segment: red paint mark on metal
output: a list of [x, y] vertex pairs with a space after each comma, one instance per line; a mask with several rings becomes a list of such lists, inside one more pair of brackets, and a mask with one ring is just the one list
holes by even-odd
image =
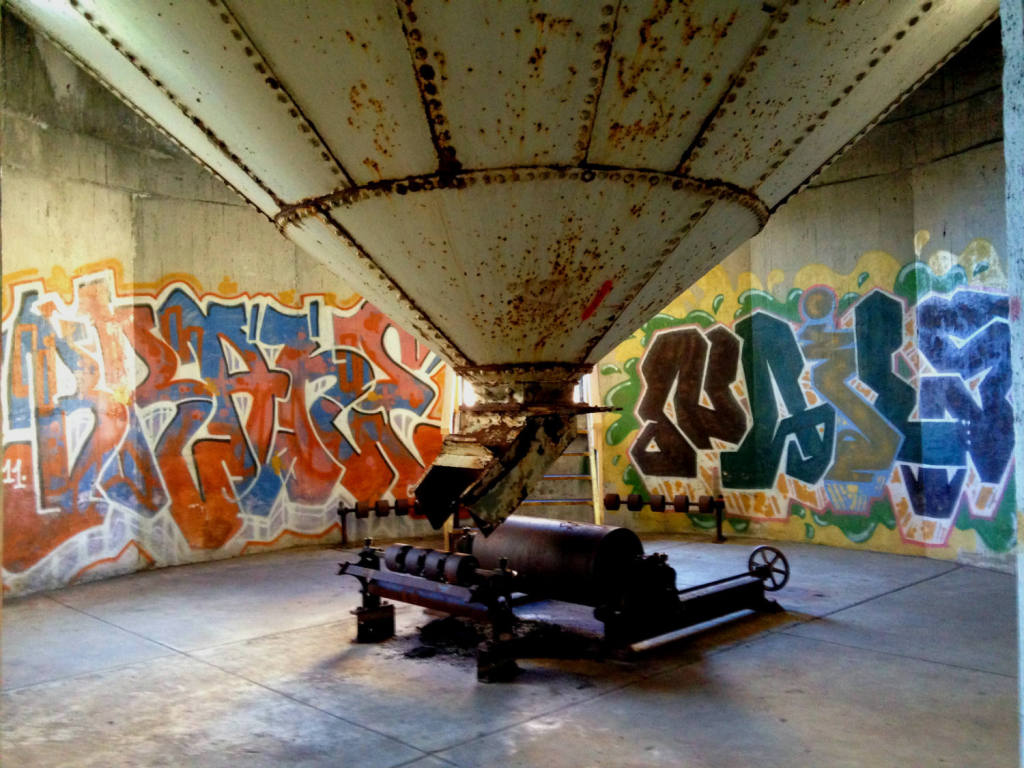
[[582, 321], [588, 319], [597, 309], [603, 300], [611, 290], [614, 283], [610, 280], [606, 280], [600, 287], [591, 301], [584, 310], [581, 316]]
[[1011, 322], [1015, 322], [1021, 317], [1021, 299], [1018, 297], [1010, 297], [1010, 318]]

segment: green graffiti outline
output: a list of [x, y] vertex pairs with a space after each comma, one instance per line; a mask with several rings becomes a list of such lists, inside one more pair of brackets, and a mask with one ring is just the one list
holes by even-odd
[[971, 515], [969, 505], [965, 502], [961, 503], [954, 524], [956, 530], [967, 531], [973, 530], [991, 552], [1004, 553], [1012, 551], [1017, 541], [1016, 520], [1016, 500], [1015, 477], [1011, 470], [1002, 498], [994, 516], [990, 519], [976, 518]]
[[[897, 525], [891, 502], [888, 497], [883, 497], [872, 502], [868, 515], [846, 514], [838, 514], [827, 508], [820, 512], [795, 502], [791, 504], [790, 513], [802, 518], [809, 512], [811, 518], [817, 527], [824, 528], [830, 526], [838, 528], [849, 541], [856, 544], [863, 544], [871, 539], [879, 525], [894, 531]], [[807, 527], [811, 523], [805, 523], [805, 536], [810, 539], [814, 534], [807, 535]]]
[[642, 497], [644, 504], [649, 503], [649, 493], [643, 481], [642, 477], [631, 461], [626, 467], [622, 474], [623, 483], [629, 487], [631, 493], [639, 494]]
[[894, 280], [892, 293], [906, 300], [908, 307], [914, 307], [920, 299], [931, 293], [948, 294], [960, 287], [968, 286], [969, 280], [963, 267], [959, 265], [952, 266], [944, 275], [937, 275], [928, 264], [919, 260], [914, 260], [903, 266]]
[[801, 318], [799, 304], [804, 290], [797, 288], [793, 288], [788, 292], [785, 300], [781, 301], [769, 292], [761, 289], [749, 289], [742, 292], [737, 299], [739, 307], [734, 314], [735, 321], [758, 310], [766, 311], [781, 319], [797, 324]]

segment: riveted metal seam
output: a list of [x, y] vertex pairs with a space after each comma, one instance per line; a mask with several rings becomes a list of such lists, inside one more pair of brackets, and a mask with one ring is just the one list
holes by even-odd
[[83, 11], [78, 0], [67, 0], [73, 9], [98, 33], [175, 106], [201, 131], [205, 134], [210, 142], [218, 149], [281, 207], [284, 201], [260, 178], [245, 164], [237, 154], [231, 152], [226, 143], [221, 139], [173, 93], [144, 65], [139, 63], [137, 55], [127, 50], [123, 43], [112, 36], [109, 31], [91, 11]]
[[[271, 89], [278, 92], [277, 98], [288, 110], [289, 115], [298, 123], [300, 131], [312, 133], [315, 138], [309, 141], [314, 147], [314, 151], [319, 151], [321, 159], [328, 164], [333, 174], [343, 176], [348, 185], [355, 185], [354, 181], [341, 162], [336, 156], [312, 121], [306, 115], [287, 89], [237, 18], [225, 0], [209, 0], [211, 7], [220, 4], [228, 18], [222, 14], [222, 21], [229, 26], [233, 24], [242, 37], [239, 41], [247, 58], [257, 60], [253, 67], [259, 75], [267, 75], [263, 81], [268, 84], [272, 82], [277, 85], [270, 85]], [[238, 38], [235, 34], [235, 29], [231, 29], [232, 36]]]
[[[731, 77], [728, 85], [717, 102], [704, 118], [699, 129], [691, 142], [683, 151], [676, 168], [677, 173], [686, 173], [702, 147], [707, 143], [707, 137], [713, 129], [717, 119], [725, 113], [725, 104], [730, 103], [736, 99], [736, 91], [746, 85], [746, 79], [741, 73]], [[778, 34], [779, 27], [789, 19], [789, 13], [783, 9], [793, 5], [799, 0], [788, 0], [786, 6], [778, 8], [772, 12], [771, 19], [763, 34], [754, 46], [750, 54], [738, 71], [742, 73], [752, 71], [756, 66], [756, 60], [767, 53], [768, 47], [766, 40], [774, 39]]]
[[[929, 12], [933, 6], [933, 2], [923, 2], [919, 8], [918, 14], [907, 19], [905, 26], [895, 33], [891, 42], [884, 43], [881, 48], [879, 54], [869, 60], [866, 68], [862, 69], [854, 75], [852, 82], [847, 83], [842, 90], [842, 96], [838, 96], [830, 103], [829, 108], [819, 113], [817, 122], [813, 122], [804, 127], [805, 133], [812, 133], [827, 117], [830, 109], [834, 109], [842, 103], [843, 99], [851, 94], [859, 83], [866, 79], [869, 70], [875, 67], [880, 62], [882, 58], [890, 53], [897, 43], [904, 39], [908, 32], [919, 22], [919, 14]], [[755, 189], [765, 182], [803, 140], [803, 136], [797, 136], [788, 148], [782, 152], [782, 159], [778, 160], [762, 173], [755, 185]], [[912, 87], [897, 98], [901, 100], [920, 84], [923, 80], [919, 78]], [[882, 114], [887, 114], [893, 107], [892, 103]], [[929, 70], [929, 75], [937, 69], [934, 67]], [[874, 120], [870, 125], [876, 124]], [[797, 189], [803, 189], [802, 185]]]
[[772, 214], [789, 201], [792, 197], [805, 189], [818, 177], [837, 161], [869, 132], [880, 123], [909, 96], [951, 59], [962, 50], [992, 23], [999, 18], [999, 12], [995, 11], [980, 24], [957, 46], [924, 73], [910, 86], [898, 95], [892, 102], [834, 153], [831, 157], [808, 176], [805, 180], [770, 209]]
[[519, 166], [482, 170], [463, 171], [451, 174], [430, 174], [378, 181], [305, 200], [284, 206], [275, 218], [279, 227], [316, 213], [319, 206], [335, 208], [383, 194], [403, 195], [448, 188], [465, 189], [478, 184], [497, 184], [530, 182], [563, 179], [588, 181], [600, 177], [604, 180], [631, 184], [647, 180], [652, 186], [663, 181], [677, 191], [683, 189], [739, 204], [752, 212], [762, 226], [767, 222], [769, 210], [766, 204], [755, 194], [729, 182], [693, 177], [650, 170], [601, 167], [582, 168], [563, 166]]
[[[41, 35], [95, 80], [100, 83], [129, 109], [171, 142], [194, 161], [240, 197], [243, 202], [273, 223], [275, 217], [264, 211], [219, 172], [179, 139], [164, 128], [96, 70], [60, 41], [45, 31], [35, 26], [21, 15], [17, 7], [12, 5], [7, 8], [32, 30], [34, 34]], [[280, 207], [281, 201], [274, 199]]]
[[[314, 216], [331, 228], [335, 233], [355, 250], [360, 260], [365, 262], [378, 275], [380, 280], [387, 283], [386, 290], [396, 295], [399, 303], [419, 321], [410, 323], [410, 329], [419, 333], [427, 340], [436, 344], [454, 365], [472, 365], [471, 361], [451, 339], [440, 331], [436, 324], [426, 315], [419, 308], [393, 278], [374, 261], [366, 250], [345, 227], [335, 220], [326, 207], [319, 204]], [[278, 222], [278, 227], [283, 232], [283, 225]]]
[[511, 376], [548, 371], [557, 371], [567, 369], [577, 373], [585, 373], [594, 367], [588, 363], [542, 361], [534, 363], [513, 362], [507, 363], [493, 363], [469, 366], [454, 366], [455, 372], [461, 375], [492, 373]]
[[[457, 158], [456, 150], [450, 142], [450, 132], [445, 129], [438, 131], [438, 121], [443, 125], [448, 124], [440, 96], [440, 90], [433, 80], [434, 68], [425, 62], [429, 54], [425, 47], [419, 45], [422, 34], [418, 28], [406, 24], [415, 24], [417, 16], [413, 8], [413, 0], [396, 0], [396, 9], [409, 56], [417, 88], [421, 101], [428, 129], [438, 162], [438, 172], [447, 173], [458, 171], [461, 166]], [[434, 88], [434, 94], [429, 93], [430, 88]], [[421, 59], [423, 63], [418, 64], [416, 59]], [[401, 7], [404, 3], [406, 10]]]
[[618, 27], [618, 17], [621, 6], [621, 0], [617, 0], [614, 7], [608, 5], [602, 6], [601, 13], [605, 16], [611, 16], [611, 20], [602, 24], [603, 37], [594, 45], [601, 51], [601, 57], [594, 60], [591, 69], [595, 71], [600, 70], [600, 74], [595, 76], [596, 81], [592, 94], [593, 100], [588, 117], [579, 128], [576, 146], [577, 153], [573, 156], [576, 164], [586, 163], [588, 157], [597, 118], [598, 109], [605, 82]]

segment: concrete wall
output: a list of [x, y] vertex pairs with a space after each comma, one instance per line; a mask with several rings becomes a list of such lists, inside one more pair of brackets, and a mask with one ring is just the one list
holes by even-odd
[[[1011, 345], [1012, 367], [1017, 371], [1024, 371], [1024, 326], [1021, 322], [1021, 304], [1024, 299], [1024, 219], [1020, 216], [1024, 207], [1024, 0], [1003, 0], [1001, 4], [1004, 56], [1003, 88], [1004, 92], [1004, 132], [1005, 136], [1007, 237], [1009, 259], [1008, 280], [1011, 303]], [[1016, 562], [1018, 630], [1018, 709], [1019, 763], [1024, 765], [1024, 707], [1019, 704], [1024, 701], [1024, 599], [1024, 550], [1018, 545]], [[1024, 443], [1024, 409], [1018, 406], [1015, 411], [1014, 428], [1018, 456]], [[1018, 375], [1013, 381], [1013, 398], [1017, 404], [1024, 402], [1024, 378]], [[1024, 462], [1017, 460], [1015, 470], [1018, 488], [1024, 486]], [[1024, 507], [1018, 495], [1017, 512], [1018, 529], [1024, 521]]]
[[[336, 503], [404, 496], [439, 449], [444, 369], [438, 359], [355, 295], [340, 276], [283, 240], [273, 226], [54, 49], [8, 15], [4, 20], [2, 364], [4, 591], [19, 593], [146, 567], [194, 561], [337, 537]], [[602, 423], [605, 491], [726, 495], [730, 532], [947, 557], [1000, 559], [1015, 542], [1005, 237], [998, 32], [993, 29], [953, 62], [808, 189], [780, 210], [764, 232], [706, 276], [600, 364], [602, 399], [625, 410]], [[606, 518], [644, 530], [702, 530], [710, 521], [701, 516], [624, 511]], [[371, 518], [357, 523], [349, 535], [414, 535], [428, 530], [422, 521]]]
[[[691, 288], [600, 364], [604, 401], [624, 410], [604, 417], [604, 490], [617, 493], [724, 494], [732, 533], [972, 560], [1005, 561], [1015, 542], [1010, 336], [1003, 187], [999, 30], [989, 29], [853, 149], [777, 213], [763, 232]], [[709, 517], [646, 511], [607, 513], [606, 522], [630, 524], [641, 530], [700, 530], [712, 525]]]
[[[145, 567], [188, 562], [338, 537], [337, 502], [404, 497], [439, 449], [443, 368], [439, 359], [350, 291], [342, 277], [298, 251], [271, 224], [57, 51], [8, 14], [3, 20], [3, 337], [1, 390], [3, 423], [3, 583], [5, 593], [16, 594]], [[354, 524], [351, 534], [413, 535], [430, 529], [421, 521], [371, 518]]]

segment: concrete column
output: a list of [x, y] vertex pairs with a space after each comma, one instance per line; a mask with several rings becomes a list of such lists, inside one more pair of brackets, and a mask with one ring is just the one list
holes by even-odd
[[1024, 765], [1024, 716], [1021, 704], [1024, 700], [1024, 549], [1020, 543], [1021, 522], [1024, 518], [1024, 406], [1024, 320], [1021, 309], [1024, 292], [1024, 0], [1001, 0], [1001, 15], [1004, 56], [1003, 90], [1004, 104], [1004, 143], [1006, 174], [1007, 255], [1009, 291], [1011, 303], [1011, 347], [1013, 378], [1016, 500], [1018, 540], [1017, 555], [1018, 666], [1019, 674], [1018, 715], [1020, 719], [1021, 764]]

